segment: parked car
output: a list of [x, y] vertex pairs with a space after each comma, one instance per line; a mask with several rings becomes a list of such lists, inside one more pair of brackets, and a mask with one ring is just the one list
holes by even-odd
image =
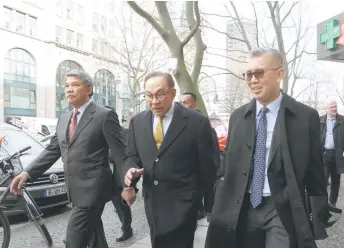
[[[28, 182], [26, 186], [27, 189], [34, 198], [40, 209], [46, 209], [58, 206], [68, 205], [69, 201], [68, 200], [63, 164], [60, 158], [52, 167], [36, 180]], [[43, 146], [28, 134], [15, 126], [7, 124], [0, 124], [0, 137], [4, 137], [0, 150], [0, 157], [4, 157], [7, 153], [11, 154], [24, 147], [31, 146], [26, 155], [21, 156], [22, 165], [24, 169], [32, 161], [44, 150]], [[3, 203], [6, 208], [4, 212], [8, 215], [18, 214], [23, 212], [19, 204], [16, 196], [10, 194]], [[0, 194], [6, 189], [2, 187], [0, 190]], [[0, 170], [0, 178], [4, 177]]]
[[220, 151], [223, 152], [226, 146], [227, 142], [227, 131], [226, 127], [222, 121], [221, 120], [221, 119], [214, 118], [210, 118], [211, 125], [215, 130], [217, 134], [219, 145]]

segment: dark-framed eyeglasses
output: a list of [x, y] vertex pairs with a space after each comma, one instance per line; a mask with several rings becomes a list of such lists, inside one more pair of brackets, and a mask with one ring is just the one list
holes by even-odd
[[253, 72], [248, 71], [242, 74], [243, 78], [248, 81], [251, 81], [253, 76], [253, 74], [255, 78], [259, 79], [263, 77], [266, 71], [271, 70], [277, 70], [281, 69], [280, 66], [279, 68], [263, 69], [259, 69]]
[[163, 101], [166, 97], [168, 93], [168, 91], [164, 93], [152, 94], [146, 93], [145, 92], [144, 97], [147, 101], [152, 102], [154, 98], [158, 101]]

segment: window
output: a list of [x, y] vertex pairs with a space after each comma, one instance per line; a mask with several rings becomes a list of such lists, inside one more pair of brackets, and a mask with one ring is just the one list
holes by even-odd
[[69, 46], [73, 46], [74, 42], [74, 31], [67, 29], [66, 34], [66, 44]]
[[103, 42], [101, 42], [101, 50], [100, 51], [101, 55], [106, 55], [106, 53], [107, 43]]
[[22, 49], [12, 49], [6, 54], [5, 59], [5, 71], [4, 69], [5, 75], [5, 79], [18, 82], [31, 83], [35, 83], [36, 75], [36, 69], [35, 62], [33, 58], [29, 53]]
[[82, 49], [83, 49], [83, 35], [78, 33], [77, 36], [76, 44], [77, 48]]
[[31, 16], [27, 17], [29, 18], [28, 23], [29, 27], [28, 34], [31, 36], [36, 37], [37, 27], [37, 18]]
[[62, 43], [63, 41], [63, 31], [62, 27], [58, 26], [57, 24], [55, 27], [55, 38], [57, 43]]
[[93, 17], [92, 28], [93, 31], [98, 33], [98, 28], [99, 24], [98, 15], [97, 13], [93, 13]]
[[92, 41], [92, 52], [94, 53], [98, 53], [98, 40], [94, 39]]
[[102, 16], [101, 19], [101, 33], [102, 35], [106, 35], [106, 22], [107, 22], [106, 18]]
[[8, 8], [4, 7], [4, 28], [9, 29], [11, 29], [11, 25], [12, 21], [11, 23], [12, 15], [12, 10]]
[[109, 23], [109, 27], [108, 32], [109, 30], [109, 35], [110, 37], [114, 37], [114, 20], [110, 20]]
[[55, 14], [60, 17], [63, 17], [63, 4], [61, 0], [58, 0], [55, 7]]
[[84, 18], [83, 13], [83, 7], [79, 5], [77, 5], [76, 12], [77, 24], [81, 26], [83, 25]]
[[74, 4], [72, 1], [68, 1], [67, 4], [66, 11], [66, 15], [67, 19], [72, 19], [73, 14]]
[[[5, 55], [4, 80], [4, 109], [5, 114], [11, 113], [12, 109], [36, 110], [36, 67], [34, 59], [28, 52], [22, 49], [16, 48], [17, 49], [12, 49]], [[29, 112], [35, 116], [35, 110], [33, 113]]]
[[115, 107], [116, 97], [116, 86], [114, 78], [114, 76], [110, 71], [102, 69], [96, 72], [94, 79], [95, 84], [94, 89], [94, 99], [98, 104], [103, 105], [108, 104], [111, 102], [113, 104], [109, 106]]
[[25, 14], [18, 12], [16, 12], [16, 29], [15, 31], [19, 33], [24, 33], [25, 31]]

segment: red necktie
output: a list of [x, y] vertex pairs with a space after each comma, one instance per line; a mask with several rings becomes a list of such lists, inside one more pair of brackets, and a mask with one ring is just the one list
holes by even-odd
[[73, 113], [73, 114], [69, 130], [69, 140], [70, 142], [75, 132], [77, 125], [77, 117], [79, 113], [79, 111], [75, 110]]

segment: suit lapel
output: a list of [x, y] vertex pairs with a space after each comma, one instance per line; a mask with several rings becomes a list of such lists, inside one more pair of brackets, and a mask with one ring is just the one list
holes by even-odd
[[284, 120], [285, 120], [284, 115], [285, 115], [285, 111], [283, 105], [283, 99], [279, 110], [278, 113], [274, 129], [271, 142], [269, 155], [268, 162], [268, 168], [274, 158], [277, 151], [279, 147], [281, 142], [280, 133], [280, 128], [279, 128]]
[[147, 145], [151, 147], [151, 149], [155, 150], [156, 151], [158, 150], [154, 139], [153, 128], [153, 114], [150, 110], [146, 112], [143, 121], [144, 122], [143, 125], [144, 129], [142, 134], [143, 136], [143, 140], [145, 140], [147, 141]]
[[179, 134], [185, 127], [186, 126], [186, 122], [185, 120], [186, 116], [184, 116], [182, 107], [177, 103], [176, 102], [172, 119], [163, 141], [158, 151], [157, 156], [161, 155], [161, 153], [165, 151], [171, 144]]
[[87, 107], [82, 115], [82, 116], [78, 124], [74, 134], [71, 141], [70, 142], [69, 146], [71, 146], [84, 128], [86, 127], [93, 118], [93, 114], [96, 110], [95, 107], [96, 107], [95, 103], [91, 102]]
[[245, 134], [243, 137], [245, 138], [244, 143], [246, 147], [249, 151], [249, 156], [244, 156], [250, 161], [246, 164], [249, 164], [251, 167], [251, 171], [254, 167], [250, 165], [254, 163], [252, 163], [255, 150], [256, 136], [256, 102], [255, 100], [251, 100], [247, 105], [244, 118], [245, 118], [245, 124], [243, 124], [243, 130], [245, 130]]
[[71, 119], [73, 112], [69, 112], [61, 116], [60, 124], [58, 125], [62, 125], [60, 127], [63, 133], [63, 140], [68, 143], [69, 143], [68, 139], [69, 129]]

